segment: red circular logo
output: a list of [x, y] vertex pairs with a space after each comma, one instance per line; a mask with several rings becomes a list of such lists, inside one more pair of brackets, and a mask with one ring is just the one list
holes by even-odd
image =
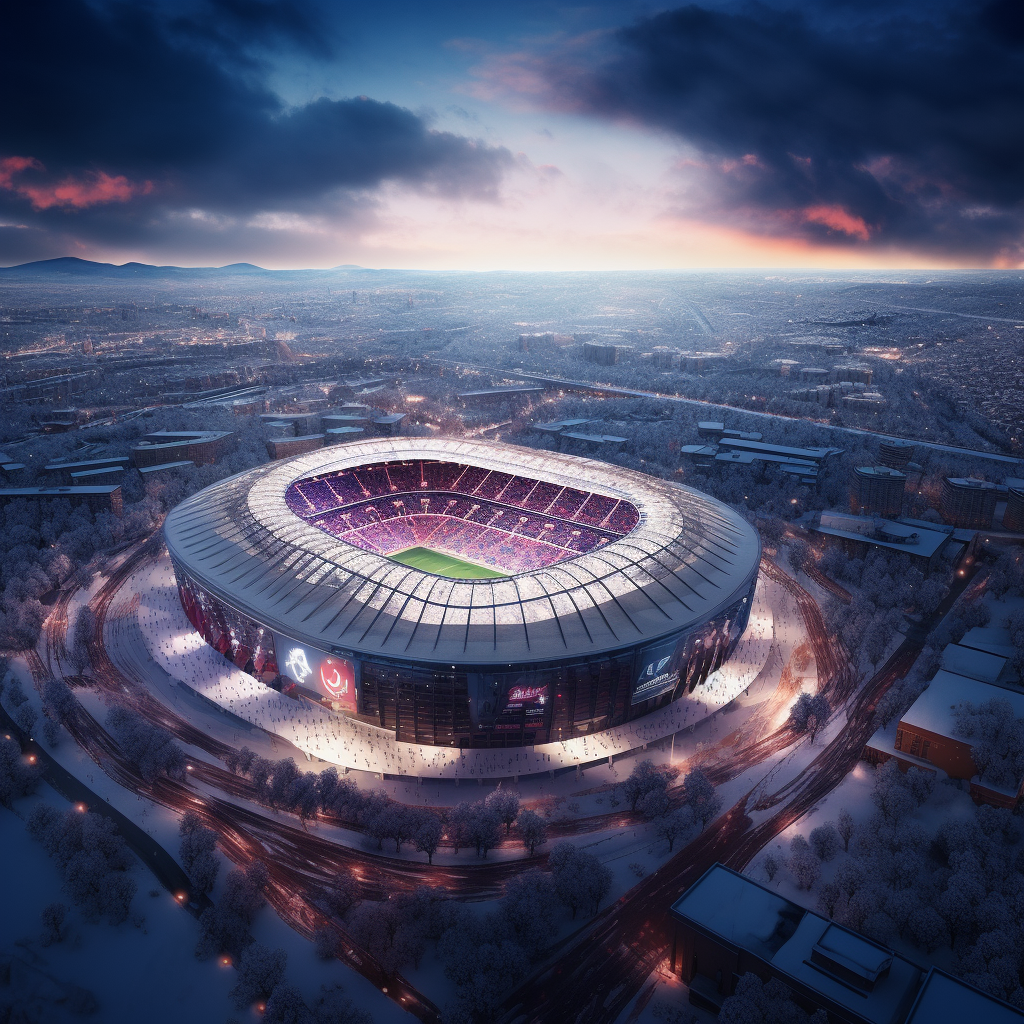
[[320, 667], [321, 682], [325, 690], [330, 696], [337, 698], [350, 697], [352, 684], [350, 670], [347, 662], [337, 661], [328, 657], [323, 660]]

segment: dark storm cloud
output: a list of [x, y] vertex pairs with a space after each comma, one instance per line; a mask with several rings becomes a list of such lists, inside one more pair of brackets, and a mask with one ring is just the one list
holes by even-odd
[[80, 0], [6, 0], [1, 7], [6, 56], [0, 64], [0, 212], [21, 231], [36, 228], [57, 239], [70, 230], [112, 243], [114, 235], [128, 241], [158, 234], [161, 220], [187, 209], [240, 218], [262, 212], [340, 211], [358, 193], [390, 180], [451, 195], [491, 195], [510, 158], [508, 152], [431, 129], [422, 117], [400, 107], [366, 98], [322, 99], [290, 109], [266, 84], [268, 69], [261, 56], [270, 48], [290, 47], [319, 55], [330, 51], [329, 39], [304, 7], [286, 3], [213, 0], [164, 18], [156, 8], [120, 3], [99, 7]]
[[821, 11], [816, 22], [800, 13], [753, 5], [732, 13], [691, 5], [640, 21], [616, 34], [614, 54], [598, 67], [550, 70], [560, 101], [581, 110], [662, 128], [691, 143], [700, 153], [687, 176], [696, 183], [681, 201], [684, 211], [774, 234], [797, 234], [871, 245], [897, 245], [986, 258], [1020, 259], [1024, 205], [1024, 32], [1021, 0], [999, 0], [986, 6], [958, 6], [952, 14], [912, 15], [913, 7], [879, 17], [877, 6], [855, 24], [850, 12], [845, 25]]
[[274, 49], [293, 45], [319, 57], [331, 56], [333, 49], [332, 42], [316, 15], [308, 6], [288, 0], [208, 0], [198, 6], [183, 12], [168, 23], [174, 31], [211, 43], [224, 52], [244, 54], [246, 46], [254, 45]]

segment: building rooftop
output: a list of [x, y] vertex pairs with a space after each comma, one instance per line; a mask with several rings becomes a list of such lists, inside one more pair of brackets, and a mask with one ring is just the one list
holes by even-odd
[[628, 438], [611, 435], [589, 434], [578, 432], [564, 432], [561, 436], [569, 438], [597, 444], [618, 444], [626, 442]]
[[957, 644], [948, 644], [943, 650], [940, 663], [942, 669], [983, 682], [994, 683], [1003, 675], [1008, 659], [991, 653], [981, 651]]
[[788, 461], [797, 460], [813, 462], [819, 462], [831, 455], [839, 453], [843, 450], [836, 448], [808, 447], [804, 448], [770, 444], [766, 442], [728, 436], [723, 436], [720, 441], [720, 445], [729, 449], [758, 453], [780, 455], [786, 456]]
[[955, 737], [954, 710], [959, 703], [968, 702], [979, 705], [994, 699], [1006, 700], [1011, 704], [1015, 717], [1024, 717], [1024, 693], [1006, 689], [940, 669], [920, 696], [901, 718], [901, 722], [942, 736]]
[[898, 521], [894, 522], [873, 517], [834, 512], [821, 512], [816, 525], [811, 525], [810, 529], [825, 535], [866, 542], [893, 550], [901, 551], [922, 557], [929, 558], [939, 551], [949, 539], [949, 533], [941, 530], [932, 530]]
[[89, 478], [103, 476], [108, 476], [113, 473], [125, 473], [125, 467], [118, 465], [110, 465], [112, 466], [101, 467], [74, 472], [70, 474], [73, 483], [87, 483]]
[[970, 1021], [979, 1024], [1020, 1024], [1024, 1019], [1024, 1013], [1009, 1004], [974, 987], [933, 966], [929, 972], [906, 1019], [905, 1024], [963, 1024]]
[[906, 474], [892, 468], [881, 466], [856, 467], [856, 473], [865, 476], [872, 476], [881, 478], [898, 479], [904, 481], [907, 479]]
[[231, 436], [233, 431], [173, 431], [161, 430], [146, 435], [137, 443], [136, 448], [167, 447], [185, 445], [192, 443], [210, 443]]
[[55, 462], [47, 464], [44, 468], [45, 471], [61, 471], [84, 470], [92, 469], [104, 466], [112, 466], [120, 464], [126, 466], [130, 463], [130, 458], [126, 456], [112, 456], [114, 457], [101, 458], [71, 462]]
[[961, 478], [955, 478], [951, 477], [946, 479], [949, 484], [957, 488], [980, 490], [997, 490], [997, 485], [991, 482], [971, 477]]
[[144, 475], [155, 474], [160, 472], [192, 466], [193, 462], [190, 460], [180, 460], [150, 466], [138, 467], [138, 472]]
[[94, 495], [109, 495], [120, 489], [120, 484], [112, 484], [108, 485], [93, 485], [45, 487], [0, 488], [0, 497], [24, 497], [29, 498], [66, 496], [71, 497]]
[[495, 397], [503, 395], [514, 395], [544, 393], [545, 388], [538, 386], [523, 386], [517, 387], [510, 386], [506, 387], [495, 387], [459, 393], [457, 397], [461, 400], [482, 397]]
[[923, 974], [922, 970], [890, 949], [807, 910], [721, 864], [714, 865], [670, 908], [673, 915], [735, 947], [744, 948], [771, 965], [774, 972], [860, 1019], [878, 1024], [894, 1024], [914, 996]]
[[743, 451], [718, 452], [715, 456], [716, 461], [727, 463], [734, 463], [744, 465], [749, 465], [755, 462], [769, 462], [799, 467], [803, 470], [817, 472], [818, 466], [816, 462], [797, 459], [789, 455], [778, 453], [766, 453]]
[[981, 626], [970, 629], [960, 641], [961, 645], [975, 650], [987, 652], [1006, 658], [1012, 658], [1015, 650], [1009, 630], [1004, 627]]

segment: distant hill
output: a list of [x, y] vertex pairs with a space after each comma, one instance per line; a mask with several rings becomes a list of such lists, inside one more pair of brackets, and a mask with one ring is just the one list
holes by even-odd
[[63, 257], [54, 259], [32, 262], [0, 269], [0, 278], [45, 278], [58, 277], [136, 279], [144, 278], [153, 279], [204, 276], [229, 276], [269, 274], [273, 272], [248, 263], [239, 263], [223, 267], [185, 268], [170, 266], [156, 266], [135, 262], [119, 265], [89, 261], [74, 257]]

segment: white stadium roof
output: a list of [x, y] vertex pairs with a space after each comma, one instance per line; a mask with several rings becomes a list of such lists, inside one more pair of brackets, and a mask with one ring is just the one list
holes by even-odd
[[[320, 450], [252, 470], [213, 485], [181, 503], [167, 517], [164, 533], [171, 558], [212, 595], [267, 627], [318, 648], [439, 664], [487, 664], [537, 662], [588, 655], [651, 641], [712, 618], [749, 592], [760, 560], [760, 540], [755, 530], [732, 509], [696, 491], [602, 462], [489, 441], [398, 437], [357, 441]], [[292, 482], [363, 465], [408, 460], [458, 462], [630, 500], [642, 515], [636, 529], [601, 548], [548, 566], [500, 578], [465, 580], [437, 576], [352, 545], [306, 522], [288, 508], [284, 493]]]

